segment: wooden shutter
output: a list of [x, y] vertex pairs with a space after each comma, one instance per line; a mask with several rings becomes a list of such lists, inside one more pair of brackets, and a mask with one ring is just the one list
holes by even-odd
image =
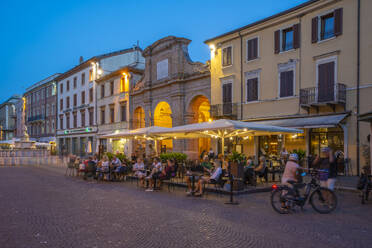
[[258, 38], [254, 38], [252, 44], [253, 42], [252, 47], [253, 55], [253, 59], [259, 58], [258, 57]]
[[294, 49], [300, 48], [300, 24], [295, 24], [293, 27], [293, 43], [294, 41], [293, 45]]
[[341, 8], [334, 10], [334, 19], [335, 17], [334, 26], [334, 32], [335, 36], [338, 36], [342, 34], [343, 14], [343, 9]]
[[312, 33], [311, 35], [312, 39], [312, 43], [316, 43], [318, 40], [318, 17], [314, 17], [313, 19], [312, 17]]
[[231, 103], [232, 101], [232, 85], [231, 83], [227, 83], [223, 85], [223, 103]]
[[247, 84], [247, 101], [254, 101], [258, 100], [258, 78], [251, 78], [253, 79], [248, 79]]
[[280, 75], [280, 97], [284, 97], [293, 96], [293, 71], [287, 71], [285, 72], [281, 72]]
[[276, 30], [278, 31], [275, 31], [274, 36], [274, 53], [277, 54], [280, 52], [280, 30]]
[[247, 47], [247, 59], [248, 61], [252, 60], [252, 40], [248, 40]]

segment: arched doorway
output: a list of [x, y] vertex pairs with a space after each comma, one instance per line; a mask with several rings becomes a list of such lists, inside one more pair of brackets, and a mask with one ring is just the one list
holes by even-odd
[[[171, 128], [172, 126], [172, 117], [171, 115], [172, 113], [170, 105], [167, 102], [163, 101], [158, 103], [154, 111], [154, 126], [166, 127]], [[159, 144], [163, 152], [165, 148], [167, 151], [173, 149], [173, 143], [171, 139], [166, 139], [168, 140], [162, 140]]]
[[[189, 106], [188, 111], [192, 116], [193, 117], [188, 120], [188, 124], [205, 122], [210, 120], [210, 103], [207, 97], [206, 97], [202, 95], [197, 95], [199, 96], [194, 97]], [[190, 145], [194, 146], [193, 150], [195, 150], [197, 146], [198, 155], [199, 153], [200, 155], [203, 150], [208, 151], [210, 147], [210, 138], [199, 138], [196, 145], [191, 142]]]
[[137, 107], [134, 112], [133, 125], [133, 127], [134, 129], [143, 128], [145, 127], [145, 113], [143, 108], [141, 107]]

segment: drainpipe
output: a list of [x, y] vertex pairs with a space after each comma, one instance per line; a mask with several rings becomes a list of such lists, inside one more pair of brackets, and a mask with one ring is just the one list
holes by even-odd
[[357, 12], [358, 10], [357, 19], [357, 68], [357, 108], [356, 131], [357, 135], [356, 139], [357, 155], [357, 175], [359, 175], [360, 171], [360, 136], [359, 138], [360, 133], [360, 129], [358, 117], [360, 113], [360, 4], [360, 0], [358, 0], [358, 7]]
[[241, 34], [239, 31], [240, 43], [240, 59], [241, 57], [240, 64], [241, 80], [241, 98], [240, 115], [240, 120], [243, 120], [243, 80], [244, 82], [243, 75], [243, 39]]

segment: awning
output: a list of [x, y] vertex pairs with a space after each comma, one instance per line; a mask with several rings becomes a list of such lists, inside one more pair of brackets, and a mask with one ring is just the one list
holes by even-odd
[[362, 114], [359, 115], [358, 120], [361, 121], [372, 122], [372, 111], [370, 112], [369, 112]]
[[254, 121], [255, 123], [269, 125], [284, 127], [293, 128], [323, 128], [334, 127], [336, 126], [348, 116], [348, 114], [340, 114], [338, 115], [319, 116], [309, 117], [304, 117], [285, 119], [270, 120], [258, 121]]

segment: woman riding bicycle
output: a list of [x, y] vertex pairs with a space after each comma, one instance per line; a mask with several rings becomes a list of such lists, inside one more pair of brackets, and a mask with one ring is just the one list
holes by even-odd
[[300, 174], [299, 170], [302, 168], [298, 165], [298, 155], [294, 153], [292, 154], [290, 154], [290, 155], [287, 162], [285, 166], [285, 169], [282, 178], [281, 183], [290, 187], [292, 187], [292, 184], [288, 183], [290, 181], [298, 183], [299, 182]]

